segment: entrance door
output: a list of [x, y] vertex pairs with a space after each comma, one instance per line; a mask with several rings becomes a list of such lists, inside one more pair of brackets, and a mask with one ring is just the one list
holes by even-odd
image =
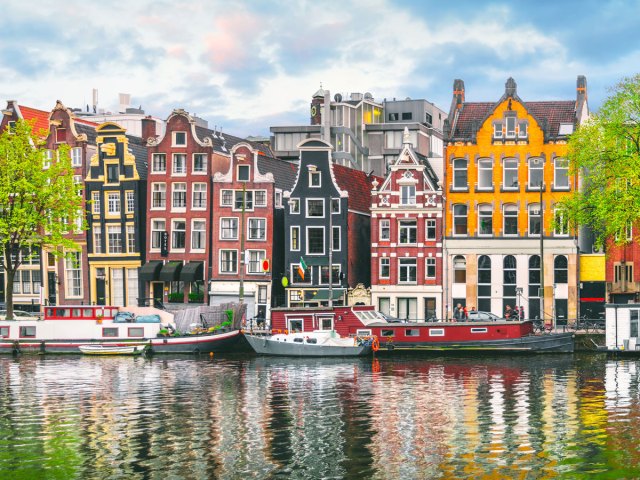
[[431, 319], [436, 319], [436, 299], [432, 297], [424, 297], [424, 319], [428, 321]]
[[398, 318], [408, 321], [415, 321], [417, 317], [417, 298], [397, 298], [398, 310]]
[[105, 278], [104, 277], [100, 278], [96, 278], [96, 305], [105, 305], [106, 297], [106, 291]]
[[153, 305], [150, 306], [156, 306], [158, 302], [161, 306], [163, 302], [163, 298], [164, 284], [161, 282], [156, 282], [152, 283], [152, 289]]
[[49, 305], [57, 305], [57, 292], [56, 294], [57, 287], [56, 276], [55, 272], [47, 272], [48, 290], [48, 301]]

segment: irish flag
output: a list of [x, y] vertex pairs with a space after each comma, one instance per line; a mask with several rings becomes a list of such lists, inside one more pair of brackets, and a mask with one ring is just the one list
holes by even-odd
[[305, 271], [307, 267], [307, 266], [303, 258], [301, 256], [300, 261], [300, 262], [298, 266], [298, 272], [301, 278], [304, 280], [305, 275]]

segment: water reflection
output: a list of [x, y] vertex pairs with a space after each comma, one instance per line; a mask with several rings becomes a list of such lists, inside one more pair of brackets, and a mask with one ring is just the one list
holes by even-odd
[[124, 358], [44, 357], [0, 358], [0, 478], [30, 479], [45, 478], [145, 479], [150, 478], [476, 478], [589, 478], [607, 471], [610, 478], [640, 477], [638, 442], [640, 433], [639, 370], [637, 360], [613, 361], [603, 357], [566, 355], [505, 358], [421, 358], [411, 357], [347, 360], [272, 359], [263, 357], [199, 359], [188, 357]]

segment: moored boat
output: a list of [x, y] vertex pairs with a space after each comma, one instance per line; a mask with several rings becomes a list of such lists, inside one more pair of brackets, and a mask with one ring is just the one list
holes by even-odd
[[313, 331], [309, 332], [280, 333], [262, 336], [245, 333], [245, 337], [256, 353], [263, 355], [309, 357], [350, 357], [366, 355], [371, 352], [375, 339], [368, 337], [357, 337], [349, 338], [341, 337], [334, 331]]
[[329, 308], [272, 308], [271, 324], [273, 329], [285, 329], [299, 331], [305, 333], [320, 328], [329, 328], [344, 336], [375, 336], [379, 339], [381, 350], [411, 350], [443, 352], [447, 351], [533, 353], [553, 352], [558, 353], [569, 353], [574, 351], [574, 333], [556, 333], [534, 334], [533, 322], [529, 320], [515, 321], [499, 320], [493, 321], [439, 322], [424, 322], [390, 323], [385, 317], [370, 306], [350, 306]]
[[81, 353], [88, 355], [141, 355], [149, 348], [149, 344], [132, 344], [128, 345], [122, 344], [115, 344], [111, 345], [107, 344], [85, 344], [78, 347]]

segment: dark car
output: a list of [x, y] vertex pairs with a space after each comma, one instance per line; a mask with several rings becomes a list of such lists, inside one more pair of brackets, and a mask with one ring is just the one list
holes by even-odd
[[468, 321], [497, 321], [502, 319], [500, 317], [490, 312], [476, 311], [468, 311]]
[[404, 320], [394, 317], [392, 317], [384, 313], [380, 312], [380, 314], [384, 317], [388, 324], [389, 323], [404, 323]]

